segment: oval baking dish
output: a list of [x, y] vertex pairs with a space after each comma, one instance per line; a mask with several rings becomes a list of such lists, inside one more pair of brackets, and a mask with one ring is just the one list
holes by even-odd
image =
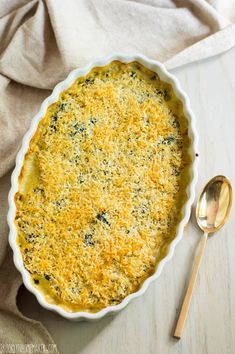
[[[22, 275], [23, 281], [27, 289], [35, 295], [39, 303], [47, 309], [55, 311], [64, 317], [73, 320], [95, 320], [99, 319], [105, 315], [115, 313], [121, 310], [133, 299], [144, 293], [152, 281], [158, 278], [165, 264], [173, 255], [175, 247], [182, 237], [184, 227], [189, 220], [191, 207], [193, 202], [195, 193], [194, 191], [197, 178], [197, 133], [195, 127], [195, 119], [190, 107], [189, 100], [185, 93], [181, 89], [177, 79], [167, 71], [161, 63], [149, 59], [139, 54], [128, 55], [116, 53], [94, 61], [83, 68], [72, 71], [66, 79], [55, 87], [52, 93], [42, 104], [38, 113], [33, 119], [30, 128], [23, 139], [22, 146], [16, 158], [16, 165], [12, 175], [11, 181], [12, 185], [9, 194], [9, 201], [8, 224], [10, 229], [9, 242], [14, 254], [14, 262], [16, 267]], [[40, 121], [45, 117], [48, 111], [60, 98], [62, 93], [69, 89], [80, 78], [85, 82], [88, 87], [94, 82], [89, 79], [82, 79], [93, 70], [106, 67], [113, 62], [118, 62], [130, 65], [135, 62], [138, 68], [138, 63], [148, 71], [148, 69], [157, 74], [152, 80], [155, 80], [158, 76], [165, 87], [171, 87], [175, 96], [182, 106], [183, 114], [187, 122], [187, 127], [186, 131], [188, 141], [187, 154], [190, 158], [189, 171], [189, 178], [186, 186], [184, 203], [181, 207], [179, 211], [180, 218], [175, 231], [175, 238], [168, 244], [163, 257], [159, 258], [154, 272], [148, 273], [148, 277], [143, 278], [140, 286], [123, 298], [121, 302], [112, 304], [92, 312], [76, 310], [76, 306], [72, 312], [65, 307], [59, 305], [55, 302], [49, 301], [37, 285], [40, 280], [34, 279], [34, 285], [29, 272], [25, 267], [19, 243], [17, 239], [16, 214], [16, 201], [19, 194], [20, 186], [19, 182], [22, 177], [23, 168], [29, 152], [29, 148], [33, 137], [38, 129]], [[98, 223], [97, 229], [102, 231], [102, 227], [108, 229], [110, 226], [109, 220], [105, 212], [96, 213], [95, 221], [92, 221], [93, 232]], [[91, 232], [85, 234], [83, 241], [88, 247], [95, 244]], [[66, 133], [73, 138], [77, 133], [77, 123]], [[97, 120], [90, 118], [89, 122], [90, 130], [94, 128]], [[51, 108], [52, 129], [56, 130], [55, 123], [55, 118], [53, 118], [53, 109]], [[172, 144], [172, 140], [168, 138], [160, 143], [169, 145]], [[160, 97], [167, 96], [165, 91], [161, 89]], [[42, 283], [49, 280], [50, 276], [44, 273], [45, 278]], [[84, 134], [84, 127], [80, 128], [79, 133]], [[140, 96], [138, 103], [142, 104], [143, 100]], [[135, 217], [139, 218], [138, 210], [136, 211]], [[102, 150], [102, 135], [100, 141], [101, 146], [100, 151]], [[43, 191], [38, 189], [37, 193], [40, 195]], [[120, 180], [114, 183], [124, 183]], [[130, 74], [135, 77], [135, 72]], [[135, 133], [138, 135], [138, 128]], [[58, 208], [57, 201], [54, 201]], [[84, 85], [82, 80], [80, 85]], [[146, 213], [143, 209], [141, 213]], [[145, 125], [149, 125], [148, 121]]]

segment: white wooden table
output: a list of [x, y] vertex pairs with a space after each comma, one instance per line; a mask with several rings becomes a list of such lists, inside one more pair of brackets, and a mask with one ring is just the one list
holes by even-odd
[[[213, 238], [209, 239], [191, 306], [183, 337], [180, 341], [173, 339], [171, 335], [190, 271], [195, 250], [201, 234], [192, 217], [190, 225], [185, 232], [184, 237], [176, 249], [173, 259], [168, 263], [159, 279], [151, 285], [146, 294], [133, 302], [116, 317], [105, 318], [98, 322], [94, 323], [83, 322], [77, 323], [70, 322], [40, 307], [32, 295], [24, 289], [20, 291], [19, 304], [22, 311], [29, 316], [40, 320], [49, 330], [58, 346], [61, 354], [165, 354], [230, 354], [235, 353], [235, 221], [233, 208], [229, 223]], [[208, 179], [217, 174], [224, 174], [232, 180], [235, 190], [235, 48], [229, 52], [202, 62], [195, 63], [172, 71], [179, 79], [183, 88], [188, 94], [197, 119], [197, 126], [200, 138], [200, 147], [199, 181], [197, 187], [197, 195]]]

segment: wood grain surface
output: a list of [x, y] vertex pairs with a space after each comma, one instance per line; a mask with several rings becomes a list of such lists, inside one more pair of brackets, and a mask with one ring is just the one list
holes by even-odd
[[[230, 219], [224, 228], [208, 240], [192, 302], [182, 338], [180, 341], [171, 337], [190, 273], [196, 248], [202, 233], [196, 226], [194, 217], [186, 229], [182, 240], [177, 247], [173, 259], [168, 263], [159, 279], [151, 285], [145, 295], [133, 302], [117, 316], [105, 318], [95, 323], [82, 322], [78, 323], [71, 322], [41, 308], [32, 295], [28, 293], [25, 289], [21, 289], [19, 296], [19, 306], [24, 313], [43, 322], [50, 332], [57, 344], [61, 354], [196, 354], [235, 354], [235, 222], [233, 205]], [[197, 186], [197, 196], [208, 179], [217, 174], [223, 174], [230, 178], [235, 190], [235, 48], [222, 55], [186, 66], [172, 71], [179, 79], [182, 87], [188, 94], [191, 100], [192, 107], [195, 112], [200, 139], [199, 151], [200, 155], [199, 172], [199, 180]]]

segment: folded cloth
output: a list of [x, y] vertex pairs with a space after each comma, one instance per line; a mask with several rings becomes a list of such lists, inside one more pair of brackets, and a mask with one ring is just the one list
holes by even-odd
[[129, 52], [139, 52], [165, 63], [169, 69], [215, 55], [231, 48], [235, 43], [235, 0], [101, 0], [10, 0], [1, 0], [0, 5], [0, 169], [0, 176], [4, 176], [0, 181], [0, 205], [1, 211], [0, 224], [0, 343], [9, 344], [41, 343], [46, 344], [53, 343], [52, 338], [40, 323], [26, 318], [18, 310], [16, 304], [17, 291], [21, 283], [21, 278], [13, 266], [11, 252], [7, 244], [7, 228], [6, 224], [7, 194], [10, 184], [10, 176], [6, 174], [13, 165], [21, 140], [40, 104], [57, 82], [66, 77], [69, 71], [86, 63], [95, 57], [103, 56], [113, 51]]

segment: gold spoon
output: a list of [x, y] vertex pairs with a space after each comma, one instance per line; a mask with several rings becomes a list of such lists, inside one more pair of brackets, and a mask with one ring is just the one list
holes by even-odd
[[229, 180], [223, 176], [216, 176], [210, 180], [204, 188], [198, 200], [196, 208], [196, 218], [198, 226], [204, 231], [204, 234], [195, 260], [191, 277], [184, 299], [174, 334], [174, 338], [181, 338], [182, 333], [189, 308], [199, 269], [202, 257], [206, 244], [207, 239], [209, 234], [217, 231], [224, 225], [228, 218], [232, 203], [232, 188]]

